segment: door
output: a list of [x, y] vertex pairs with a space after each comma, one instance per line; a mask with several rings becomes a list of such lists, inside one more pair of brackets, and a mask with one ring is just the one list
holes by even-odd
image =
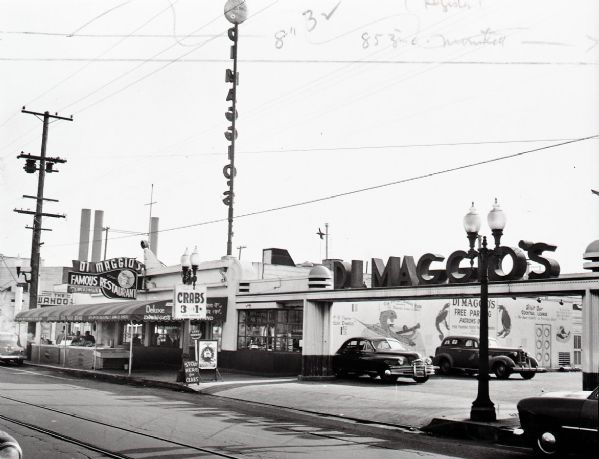
[[540, 367], [551, 368], [551, 325], [547, 324], [535, 324], [535, 352], [537, 361], [538, 361]]
[[454, 366], [462, 368], [478, 368], [478, 341], [472, 338], [469, 338], [462, 341], [463, 345], [460, 347], [456, 348], [456, 352], [454, 362]]

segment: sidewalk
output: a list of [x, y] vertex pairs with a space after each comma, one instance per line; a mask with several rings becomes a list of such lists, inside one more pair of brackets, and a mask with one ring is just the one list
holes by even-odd
[[[515, 403], [495, 401], [498, 421], [490, 423], [476, 423], [468, 420], [473, 393], [469, 391], [463, 394], [443, 394], [443, 389], [448, 383], [444, 378], [432, 377], [428, 382], [421, 384], [399, 380], [396, 385], [363, 379], [357, 380], [299, 381], [297, 377], [262, 377], [224, 371], [218, 381], [208, 380], [203, 376], [200, 384], [187, 386], [176, 381], [176, 371], [133, 371], [131, 377], [123, 370], [84, 370], [36, 364], [26, 362], [28, 366], [49, 369], [84, 378], [93, 378], [109, 382], [162, 388], [228, 398], [361, 422], [424, 432], [440, 436], [448, 436], [515, 445], [519, 444], [518, 438], [512, 435], [512, 430], [519, 425]], [[457, 385], [475, 386], [476, 380], [463, 378]], [[522, 382], [514, 379], [513, 383], [518, 384]]]

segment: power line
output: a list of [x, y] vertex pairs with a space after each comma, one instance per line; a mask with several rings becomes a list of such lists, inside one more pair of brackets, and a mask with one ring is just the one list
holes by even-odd
[[[533, 149], [476, 162], [432, 172], [373, 186], [356, 189], [327, 196], [271, 208], [247, 213], [234, 216], [235, 219], [263, 214], [307, 205], [374, 190], [420, 180], [480, 166], [518, 157], [540, 151], [563, 146], [592, 139], [599, 138], [599, 134], [583, 137]], [[224, 222], [229, 218], [220, 218], [207, 221], [159, 230], [157, 233], [168, 232], [195, 227]], [[116, 237], [110, 239], [123, 239], [146, 234], [148, 233], [140, 232], [136, 234]], [[71, 246], [77, 244], [63, 244], [53, 245], [53, 247], [62, 246]]]
[[[243, 154], [291, 153], [294, 152], [300, 153], [338, 151], [375, 150], [412, 148], [425, 148], [455, 146], [482, 145], [525, 143], [552, 142], [560, 142], [574, 140], [571, 138], [554, 138], [550, 139], [531, 139], [509, 140], [479, 141], [442, 143], [420, 144], [380, 145], [367, 145], [340, 147], [289, 148], [283, 149], [243, 151], [237, 152]], [[127, 158], [139, 158], [148, 159], [166, 157], [185, 157], [192, 156], [196, 157], [203, 156], [222, 156], [224, 153], [202, 153], [198, 154], [184, 153], [179, 154], [135, 155], [120, 154], [118, 155], [108, 155], [104, 154], [98, 155], [88, 155], [89, 158], [97, 157], [108, 158], [112, 157]]]
[[[452, 65], [549, 65], [572, 66], [576, 65], [587, 66], [598, 66], [599, 62], [571, 61], [484, 61], [480, 60], [472, 61], [438, 60], [370, 60], [306, 59], [269, 59], [263, 58], [259, 59], [245, 58], [238, 61], [242, 63], [287, 64], [388, 64], [427, 65], [431, 64]], [[174, 63], [226, 63], [227, 59], [205, 58], [190, 58], [186, 59], [176, 58], [172, 59], [148, 58], [95, 58], [77, 57], [73, 58], [57, 57], [0, 57], [0, 61], [17, 62], [92, 62], [114, 63], [123, 62], [163, 63], [167, 62]], [[212, 39], [220, 38], [219, 34], [211, 34], [206, 36], [195, 35], [195, 37], [208, 37]], [[189, 35], [184, 38], [194, 37], [194, 35]], [[204, 45], [192, 45], [199, 47]]]

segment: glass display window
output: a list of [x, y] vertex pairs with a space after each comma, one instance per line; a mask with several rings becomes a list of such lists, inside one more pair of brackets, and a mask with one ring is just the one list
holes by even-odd
[[180, 339], [180, 326], [178, 325], [154, 324], [152, 332], [151, 346], [166, 347], [179, 347]]
[[251, 310], [239, 311], [238, 332], [238, 349], [286, 352], [301, 352], [301, 343], [303, 332], [303, 311], [296, 309], [272, 309], [270, 310]]

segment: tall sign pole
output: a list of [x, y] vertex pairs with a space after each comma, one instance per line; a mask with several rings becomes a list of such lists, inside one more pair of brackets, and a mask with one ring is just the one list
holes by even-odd
[[[66, 215], [43, 213], [43, 200], [58, 202], [56, 200], [44, 198], [44, 191], [45, 173], [58, 172], [53, 169], [54, 163], [66, 163], [66, 159], [47, 157], [46, 152], [49, 122], [51, 118], [69, 121], [73, 120], [72, 116], [69, 118], [63, 117], [56, 114], [52, 115], [47, 111], [43, 113], [28, 111], [23, 106], [22, 113], [31, 114], [37, 116], [43, 116], [43, 125], [42, 140], [40, 156], [36, 156], [22, 153], [16, 158], [23, 158], [27, 161], [24, 168], [27, 173], [34, 173], [37, 169], [38, 173], [38, 181], [37, 196], [23, 196], [29, 198], [36, 199], [36, 211], [32, 212], [27, 210], [19, 209], [14, 209], [15, 212], [29, 214], [33, 214], [33, 226], [28, 228], [33, 229], [31, 253], [31, 280], [29, 302], [29, 308], [36, 308], [38, 291], [40, 262], [41, 231], [50, 229], [42, 228], [42, 217], [45, 216], [57, 218], [65, 218]], [[39, 162], [39, 167], [36, 167], [36, 162]]]
[[228, 36], [232, 43], [230, 50], [230, 57], [233, 61], [233, 70], [227, 69], [226, 71], [225, 82], [232, 83], [232, 87], [229, 89], [226, 100], [232, 103], [225, 114], [226, 119], [231, 123], [227, 130], [224, 134], [226, 139], [230, 142], [228, 149], [228, 155], [229, 163], [223, 169], [223, 174], [227, 180], [228, 189], [222, 194], [225, 196], [222, 201], [228, 208], [228, 222], [227, 255], [232, 255], [234, 192], [234, 179], [236, 175], [235, 160], [235, 142], [238, 134], [236, 128], [236, 121], [238, 114], [236, 107], [236, 102], [237, 86], [239, 82], [239, 76], [237, 70], [237, 54], [238, 32], [238, 25], [244, 21], [247, 17], [247, 7], [244, 0], [227, 0], [224, 9], [225, 18], [235, 26], [228, 29]]

